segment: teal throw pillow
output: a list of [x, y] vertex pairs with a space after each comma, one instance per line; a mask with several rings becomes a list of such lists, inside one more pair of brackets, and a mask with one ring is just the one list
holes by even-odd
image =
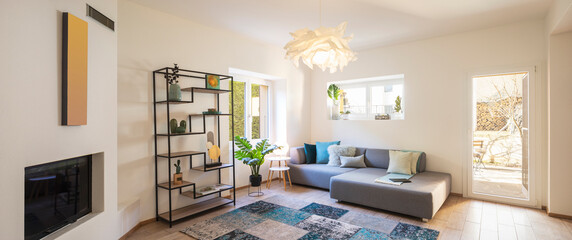
[[316, 163], [316, 146], [317, 145], [304, 143], [304, 148], [306, 159], [306, 164], [312, 164]]
[[340, 143], [340, 141], [333, 141], [331, 142], [316, 142], [316, 163], [321, 164], [327, 164], [329, 161], [329, 154], [327, 150], [329, 146], [334, 145], [339, 145]]

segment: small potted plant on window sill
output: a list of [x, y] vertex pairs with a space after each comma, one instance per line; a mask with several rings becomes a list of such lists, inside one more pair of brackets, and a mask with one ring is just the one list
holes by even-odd
[[403, 119], [402, 106], [401, 108], [402, 98], [399, 96], [397, 96], [395, 102], [394, 111], [395, 112], [391, 114], [391, 119]]
[[268, 139], [264, 139], [258, 143], [254, 147], [246, 137], [235, 136], [235, 143], [239, 150], [235, 152], [235, 158], [242, 162], [244, 164], [249, 166], [251, 171], [250, 182], [252, 187], [260, 187], [263, 175], [259, 174], [260, 170], [260, 166], [264, 163], [264, 158], [266, 155], [272, 153], [274, 150], [282, 148], [275, 145], [268, 144]]
[[183, 179], [183, 176], [181, 172], [180, 161], [181, 160], [177, 160], [177, 163], [173, 165], [176, 167], [176, 172], [173, 176], [173, 184], [176, 185], [181, 185], [183, 182], [182, 177]]
[[349, 120], [349, 115], [352, 113], [349, 111], [340, 111], [340, 115], [341, 119], [345, 120]]

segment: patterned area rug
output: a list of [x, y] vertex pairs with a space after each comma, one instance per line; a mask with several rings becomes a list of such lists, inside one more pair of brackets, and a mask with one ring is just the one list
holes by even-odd
[[189, 236], [199, 239], [215, 239], [228, 240], [232, 239], [251, 240], [264, 239], [271, 240], [278, 239], [291, 240], [330, 239], [372, 240], [377, 239], [437, 239], [439, 231], [368, 215], [316, 203], [309, 203], [290, 198], [275, 196], [270, 198], [250, 204], [213, 218], [192, 225], [181, 231]]

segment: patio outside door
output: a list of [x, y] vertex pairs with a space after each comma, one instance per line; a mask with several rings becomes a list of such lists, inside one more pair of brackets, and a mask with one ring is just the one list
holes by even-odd
[[471, 156], [469, 184], [469, 196], [488, 200], [526, 205], [535, 205], [534, 196], [530, 188], [532, 179], [529, 177], [530, 167], [535, 165], [530, 162], [529, 126], [530, 98], [529, 89], [530, 71], [520, 71], [518, 72], [478, 75], [472, 77], [472, 123]]

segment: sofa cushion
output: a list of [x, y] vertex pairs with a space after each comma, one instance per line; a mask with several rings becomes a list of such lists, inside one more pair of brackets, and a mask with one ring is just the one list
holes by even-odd
[[334, 145], [339, 145], [340, 143], [340, 141], [334, 141], [330, 142], [316, 142], [316, 153], [317, 151], [316, 158], [316, 163], [321, 164], [327, 164], [329, 160], [329, 154], [327, 150], [329, 146]]
[[367, 167], [365, 164], [364, 159], [364, 155], [359, 155], [361, 156], [351, 157], [340, 156], [341, 165], [339, 166], [342, 168], [348, 168], [352, 167], [357, 168], [363, 168]]
[[368, 167], [383, 168], [387, 169], [389, 165], [389, 150], [383, 149], [368, 148], [365, 152], [365, 162]]
[[411, 175], [411, 172], [412, 152], [405, 152], [394, 150], [390, 150], [389, 152], [390, 158], [389, 165], [387, 169], [387, 172], [392, 173], [398, 173], [402, 174]]
[[348, 157], [352, 157], [355, 156], [355, 152], [356, 148], [352, 146], [340, 145], [332, 145], [328, 147], [329, 160], [328, 163], [329, 166], [336, 166], [340, 167], [341, 163], [340, 157], [344, 156]]
[[303, 164], [306, 162], [305, 151], [304, 147], [294, 147], [290, 149], [290, 163], [297, 164]]
[[304, 151], [306, 158], [306, 162], [304, 163], [309, 164], [316, 163], [316, 145], [314, 144], [310, 144], [304, 143]]
[[290, 164], [290, 176], [293, 183], [317, 187], [325, 189], [330, 189], [330, 178], [337, 175], [351, 171], [355, 170], [355, 168], [344, 168], [334, 167], [322, 164]]
[[381, 168], [362, 168], [332, 177], [330, 185], [330, 194], [331, 198], [372, 207], [424, 218], [431, 219], [444, 202], [449, 194], [451, 186], [451, 175], [446, 173], [428, 172], [419, 173], [410, 179], [412, 183], [405, 183], [398, 186], [380, 183], [376, 183], [374, 179], [387, 174], [386, 170]]

